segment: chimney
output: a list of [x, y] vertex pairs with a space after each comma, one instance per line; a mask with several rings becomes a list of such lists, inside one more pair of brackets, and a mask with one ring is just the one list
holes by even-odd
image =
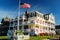
[[28, 13], [29, 13], [26, 9], [25, 14], [25, 15], [28, 21]]
[[26, 10], [25, 13], [26, 14], [30, 13]]

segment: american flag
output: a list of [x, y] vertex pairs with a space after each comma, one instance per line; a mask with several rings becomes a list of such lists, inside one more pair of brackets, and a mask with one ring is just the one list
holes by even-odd
[[20, 8], [30, 8], [30, 4], [24, 3], [20, 3]]

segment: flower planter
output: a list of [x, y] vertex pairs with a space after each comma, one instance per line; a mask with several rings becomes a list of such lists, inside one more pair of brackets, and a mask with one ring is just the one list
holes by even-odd
[[17, 35], [13, 37], [13, 40], [24, 40], [24, 35]]

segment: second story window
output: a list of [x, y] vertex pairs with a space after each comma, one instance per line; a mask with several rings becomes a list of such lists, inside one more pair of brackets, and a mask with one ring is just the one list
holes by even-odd
[[10, 30], [13, 30], [13, 27], [10, 27]]

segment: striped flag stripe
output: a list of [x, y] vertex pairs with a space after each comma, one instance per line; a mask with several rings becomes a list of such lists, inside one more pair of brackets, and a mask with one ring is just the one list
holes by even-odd
[[20, 8], [30, 8], [30, 4], [25, 3], [21, 3], [20, 6]]

